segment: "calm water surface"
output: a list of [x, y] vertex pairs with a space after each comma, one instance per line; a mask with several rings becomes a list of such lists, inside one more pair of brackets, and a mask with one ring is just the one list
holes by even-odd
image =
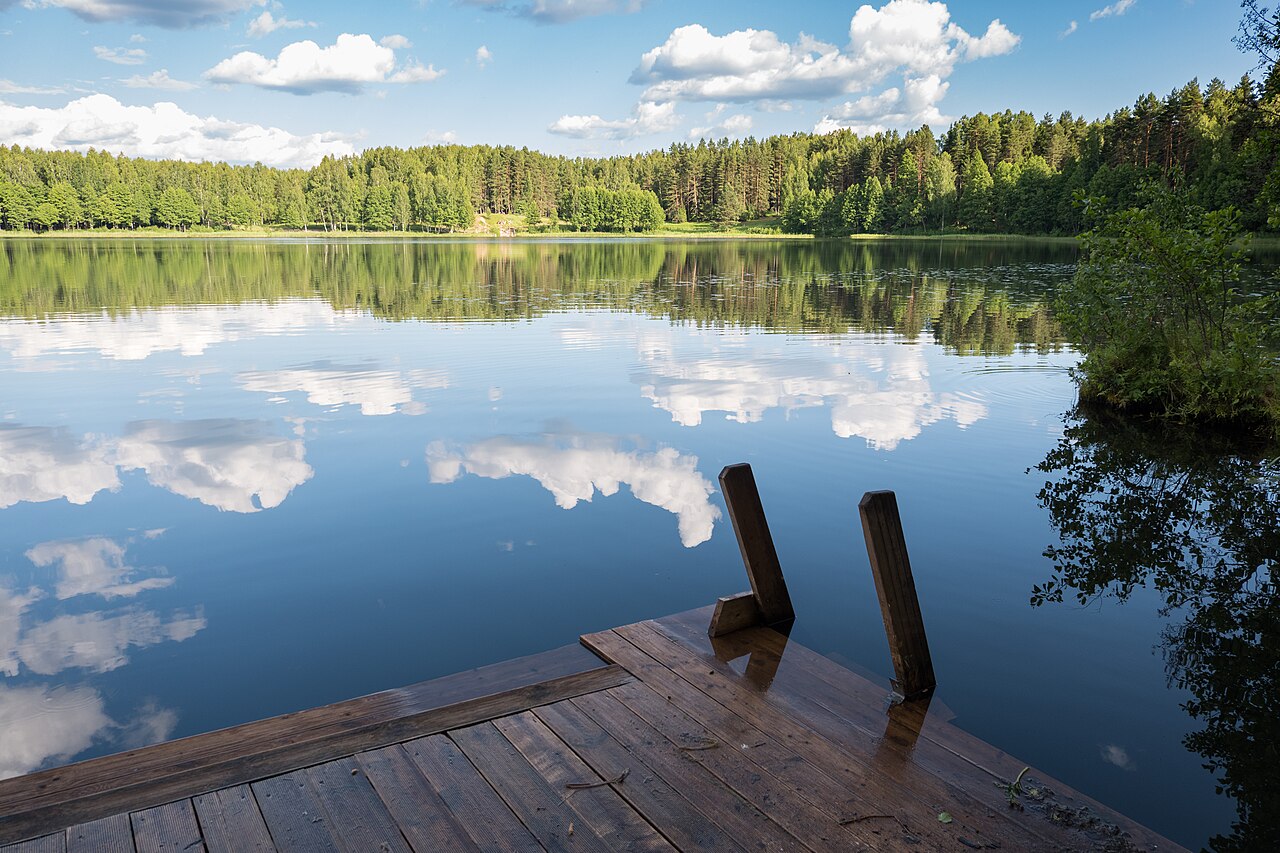
[[[1149, 459], [1169, 442], [1067, 420], [1076, 354], [1062, 343], [1047, 303], [1075, 260], [1069, 243], [789, 242], [354, 243], [40, 240], [0, 242], [0, 778], [363, 694], [573, 642], [581, 633], [703, 605], [747, 585], [715, 477], [725, 463], [752, 462], [799, 615], [797, 640], [882, 677], [891, 670], [855, 507], [864, 490], [894, 488], [899, 498], [944, 701], [964, 728], [1193, 848], [1232, 832], [1238, 801], [1215, 793], [1215, 778], [1234, 772], [1242, 804], [1275, 782], [1229, 746], [1182, 741], [1213, 726], [1183, 709], [1215, 688], [1182, 676], [1210, 625], [1195, 623], [1204, 590], [1171, 604], [1166, 585], [1091, 575], [1103, 525], [1065, 511], [1086, 501], [1110, 475], [1139, 507], [1153, 505], [1141, 487], [1156, 465], [1209, 466], [1220, 492], [1275, 475], [1268, 459], [1196, 448]], [[1227, 710], [1226, 724], [1274, 732], [1274, 712]], [[1032, 606], [1033, 589], [1057, 578], [1066, 601]], [[1187, 524], [1213, 494], [1191, 496]], [[1274, 509], [1274, 480], [1254, 510]]]

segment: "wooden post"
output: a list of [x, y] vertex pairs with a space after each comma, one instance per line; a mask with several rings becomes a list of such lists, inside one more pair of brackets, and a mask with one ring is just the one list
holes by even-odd
[[793, 620], [795, 615], [773, 543], [750, 465], [745, 463], [726, 466], [722, 471], [719, 479], [762, 623], [770, 625]]
[[907, 700], [929, 696], [936, 685], [932, 664], [895, 495], [891, 490], [865, 493], [859, 505], [864, 535], [896, 676], [895, 689]]
[[720, 637], [738, 630], [762, 624], [761, 614], [753, 592], [747, 591], [731, 596], [721, 597], [717, 601], [708, 632], [709, 636], [713, 638]]

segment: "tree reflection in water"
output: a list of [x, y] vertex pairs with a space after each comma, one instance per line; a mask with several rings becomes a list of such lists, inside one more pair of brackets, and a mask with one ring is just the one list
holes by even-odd
[[1038, 496], [1061, 540], [1044, 553], [1055, 563], [1053, 577], [1032, 589], [1033, 606], [1073, 596], [1083, 603], [1107, 595], [1124, 602], [1136, 588], [1150, 586], [1161, 593], [1169, 622], [1161, 641], [1169, 683], [1192, 694], [1183, 707], [1201, 727], [1184, 738], [1184, 746], [1202, 756], [1219, 790], [1236, 800], [1237, 816], [1230, 835], [1214, 837], [1208, 846], [1221, 852], [1270, 849], [1280, 836], [1280, 602], [1275, 581], [1280, 558], [1280, 447], [1253, 445], [1167, 427], [1126, 424], [1078, 414], [1069, 423], [1064, 437], [1037, 468], [1051, 477]]

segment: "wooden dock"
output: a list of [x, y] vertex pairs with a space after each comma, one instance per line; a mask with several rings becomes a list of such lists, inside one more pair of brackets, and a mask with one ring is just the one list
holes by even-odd
[[1034, 770], [1024, 775], [1015, 808], [1006, 789], [1024, 765], [960, 730], [922, 704], [887, 705], [887, 690], [764, 627], [748, 627], [714, 640], [707, 636], [710, 607], [582, 637], [584, 649], [572, 647], [406, 688], [0, 782], [0, 840], [3, 853], [122, 851], [727, 850], [1040, 850], [1171, 851], [1179, 847]]
[[519, 851], [708, 850], [731, 851], [1176, 851], [1182, 848], [953, 726], [933, 696], [934, 676], [894, 497], [888, 492], [868, 493], [860, 507], [897, 679], [892, 692], [787, 639], [793, 611], [749, 467], [729, 466], [720, 479], [753, 589], [710, 607], [583, 636], [581, 644], [383, 693], [0, 781], [0, 853], [150, 853], [154, 851]]

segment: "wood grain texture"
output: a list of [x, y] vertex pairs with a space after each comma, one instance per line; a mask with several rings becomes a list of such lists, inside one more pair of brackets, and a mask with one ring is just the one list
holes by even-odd
[[419, 771], [402, 746], [396, 745], [358, 754], [356, 760], [410, 844], [416, 850], [479, 851], [479, 847], [457, 823], [448, 807]]
[[314, 851], [318, 853], [340, 853], [343, 849], [332, 820], [315, 791], [310, 786], [304, 771], [296, 771], [254, 783], [251, 787], [276, 848], [281, 851]]
[[770, 625], [794, 620], [795, 614], [770, 532], [751, 467], [745, 463], [726, 466], [718, 477], [752, 589], [764, 622]]
[[136, 850], [140, 853], [172, 853], [179, 851], [202, 853], [206, 850], [192, 803], [188, 798], [130, 814]]
[[928, 695], [937, 685], [895, 494], [891, 491], [873, 491], [865, 494], [858, 505], [867, 549], [896, 677], [896, 688], [908, 700]]
[[708, 629], [709, 636], [716, 637], [749, 627], [764, 624], [763, 617], [753, 592], [749, 592], [718, 598]]
[[197, 796], [192, 799], [208, 853], [269, 853], [276, 849], [252, 791], [248, 785], [241, 785]]
[[130, 821], [127, 814], [117, 814], [108, 817], [70, 827], [66, 831], [66, 848], [69, 853], [132, 853], [135, 849]]
[[90, 761], [25, 778], [25, 784], [0, 783], [0, 843], [36, 836], [53, 829], [120, 812], [130, 811], [258, 779], [359, 752], [517, 712], [626, 681], [631, 677], [619, 668], [604, 666], [518, 688], [423, 711], [378, 700], [371, 710], [363, 700], [354, 700]]

